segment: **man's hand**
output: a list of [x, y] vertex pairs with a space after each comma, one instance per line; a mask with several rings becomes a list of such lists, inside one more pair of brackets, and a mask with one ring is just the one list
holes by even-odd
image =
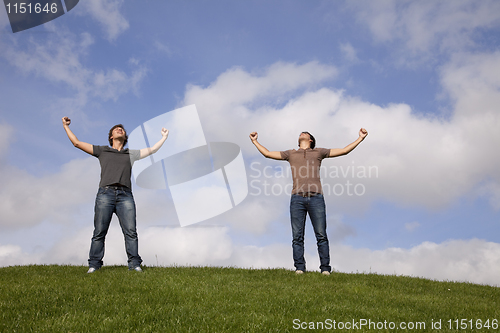
[[359, 132], [359, 138], [360, 136], [363, 140], [368, 134], [369, 133], [365, 130], [367, 129], [361, 128]]
[[71, 119], [67, 117], [63, 117], [62, 120], [63, 126], [69, 126], [71, 123]]
[[258, 133], [256, 132], [251, 132], [249, 136], [252, 141], [257, 140], [258, 136]]
[[162, 137], [163, 137], [167, 138], [169, 133], [169, 130], [164, 128], [162, 128], [161, 131]]

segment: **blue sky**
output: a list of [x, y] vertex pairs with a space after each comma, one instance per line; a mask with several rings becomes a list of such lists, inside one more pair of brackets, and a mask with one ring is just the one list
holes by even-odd
[[[271, 150], [294, 149], [300, 131], [313, 132], [320, 147], [339, 148], [355, 140], [360, 126], [368, 129], [368, 137], [351, 155], [322, 162], [326, 169], [377, 167], [377, 177], [323, 178], [323, 184], [361, 184], [364, 195], [326, 195], [333, 268], [342, 271], [374, 271], [498, 285], [500, 261], [500, 157], [495, 149], [500, 140], [498, 107], [500, 99], [500, 5], [495, 1], [436, 2], [432, 1], [243, 1], [82, 1], [66, 15], [44, 25], [12, 34], [5, 11], [0, 10], [0, 147], [3, 153], [0, 159], [0, 266], [37, 263], [85, 264], [92, 230], [93, 204], [99, 178], [98, 161], [71, 146], [59, 120], [66, 115], [73, 119], [71, 127], [81, 141], [105, 145], [107, 130], [120, 122], [130, 131], [153, 117], [186, 105], [196, 104], [207, 140], [233, 142], [241, 147], [249, 178], [261, 186], [265, 180], [279, 188], [291, 182], [289, 178], [255, 176], [254, 168], [278, 170], [287, 163], [264, 159], [251, 144], [247, 134], [258, 130], [260, 142]], [[169, 191], [145, 190], [135, 186], [141, 254], [146, 264], [229, 265], [244, 267], [293, 267], [288, 211], [289, 195], [250, 195], [233, 210], [192, 227], [180, 228]], [[122, 237], [114, 220], [107, 244], [105, 264], [125, 264]], [[315, 270], [319, 266], [313, 234], [309, 226], [306, 242], [308, 269]]]

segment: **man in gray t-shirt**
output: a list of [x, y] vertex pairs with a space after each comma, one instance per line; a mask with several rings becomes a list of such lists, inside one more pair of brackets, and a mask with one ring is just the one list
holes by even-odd
[[250, 133], [250, 138], [261, 154], [268, 158], [288, 161], [291, 167], [293, 182], [292, 194], [290, 204], [290, 213], [293, 239], [292, 244], [294, 264], [297, 274], [305, 273], [306, 265], [304, 255], [304, 237], [306, 216], [308, 213], [315, 233], [320, 261], [320, 269], [323, 274], [330, 275], [331, 270], [329, 252], [329, 244], [326, 231], [326, 211], [320, 178], [320, 170], [321, 162], [324, 158], [335, 157], [345, 155], [352, 151], [368, 134], [366, 130], [361, 127], [358, 139], [344, 148], [340, 149], [334, 149], [316, 148], [316, 140], [309, 132], [301, 132], [298, 140], [299, 150], [273, 151], [271, 152], [259, 143], [257, 132]]
[[136, 208], [131, 189], [131, 170], [135, 161], [146, 157], [158, 151], [168, 137], [169, 131], [162, 127], [161, 131], [162, 137], [153, 147], [139, 150], [130, 150], [124, 147], [129, 139], [125, 130], [121, 124], [116, 125], [111, 128], [108, 135], [109, 146], [99, 146], [80, 141], [69, 128], [71, 121], [67, 116], [62, 119], [64, 129], [73, 145], [87, 153], [98, 158], [101, 166], [101, 174], [98, 193], [96, 197], [94, 221], [94, 230], [89, 253], [89, 268], [88, 273], [93, 273], [103, 265], [104, 247], [105, 237], [108, 231], [113, 213], [117, 215], [124, 235], [129, 269], [141, 272], [141, 266], [142, 260], [138, 253], [138, 240], [136, 228]]

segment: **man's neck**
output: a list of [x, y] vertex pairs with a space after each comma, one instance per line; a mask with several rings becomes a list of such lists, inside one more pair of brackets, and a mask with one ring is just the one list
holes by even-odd
[[115, 139], [113, 141], [113, 146], [111, 147], [119, 151], [121, 151], [122, 150], [124, 145], [123, 146], [123, 142]]
[[299, 146], [300, 149], [304, 149], [305, 150], [310, 148], [310, 145], [308, 144], [302, 144], [302, 142]]

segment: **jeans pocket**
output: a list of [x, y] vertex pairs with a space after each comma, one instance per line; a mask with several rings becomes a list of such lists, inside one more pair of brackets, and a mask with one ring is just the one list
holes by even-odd
[[124, 188], [123, 190], [124, 194], [128, 197], [132, 197], [133, 199], [133, 195], [131, 190], [127, 188]]

